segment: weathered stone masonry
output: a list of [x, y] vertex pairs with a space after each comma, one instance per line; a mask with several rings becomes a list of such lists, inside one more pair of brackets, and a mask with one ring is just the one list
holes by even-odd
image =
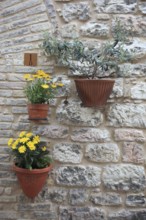
[[[146, 172], [145, 168], [146, 154], [145, 146], [146, 132], [146, 35], [146, 0], [12, 0], [0, 0], [0, 219], [5, 220], [73, 220], [146, 220], [146, 184], [145, 180]], [[129, 47], [134, 53], [134, 63], [121, 66], [120, 78], [116, 79], [114, 90], [104, 112], [90, 108], [82, 108], [74, 86], [74, 76], [66, 69], [54, 66], [53, 59], [47, 60], [39, 46], [43, 39], [44, 32], [58, 30], [62, 37], [69, 39], [78, 37], [88, 44], [99, 45], [101, 41], [110, 37], [110, 29], [115, 16], [122, 19], [128, 27], [132, 22], [134, 26], [134, 35], [133, 42]], [[54, 169], [43, 190], [33, 202], [24, 196], [10, 167], [12, 162], [7, 149], [7, 142], [10, 137], [16, 137], [21, 130], [32, 130], [38, 134], [45, 140], [49, 142], [54, 159]], [[61, 77], [65, 85], [51, 105], [48, 122], [36, 123], [28, 121], [26, 101], [23, 91], [23, 74], [41, 69], [48, 71], [55, 77]], [[28, 67], [23, 65], [24, 52], [38, 52], [38, 67]], [[68, 96], [68, 105], [64, 105], [64, 98]]]

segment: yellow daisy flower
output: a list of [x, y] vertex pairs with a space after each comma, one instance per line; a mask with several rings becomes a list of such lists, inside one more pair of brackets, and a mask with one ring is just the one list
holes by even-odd
[[19, 140], [21, 144], [22, 143], [26, 143], [29, 139], [28, 137], [24, 137]]
[[56, 84], [52, 84], [51, 86], [52, 88], [56, 88]]
[[62, 83], [57, 83], [57, 85], [61, 87], [65, 85]]
[[29, 80], [31, 77], [31, 75], [29, 74], [25, 74], [24, 77], [24, 79]]
[[39, 136], [35, 136], [33, 139], [33, 143], [36, 144], [37, 144], [41, 141], [40, 140]]
[[31, 151], [35, 150], [36, 148], [33, 142], [29, 141], [27, 144], [27, 145]]
[[30, 137], [34, 134], [31, 133], [27, 133], [26, 136], [27, 137], [29, 138]]
[[46, 147], [44, 147], [46, 146], [42, 147], [42, 151], [46, 151]]
[[24, 131], [22, 131], [19, 135], [19, 137], [21, 137], [25, 136], [26, 132]]
[[41, 85], [41, 87], [45, 89], [49, 88], [49, 85], [45, 84]]
[[27, 148], [23, 145], [18, 148], [19, 153], [25, 153], [26, 149]]
[[8, 142], [8, 146], [12, 146], [11, 145], [13, 142], [13, 138], [10, 138]]

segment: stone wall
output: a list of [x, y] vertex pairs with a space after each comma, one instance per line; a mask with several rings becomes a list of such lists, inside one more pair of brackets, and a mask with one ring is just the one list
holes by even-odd
[[[0, 147], [0, 219], [5, 220], [46, 220], [146, 220], [146, 210], [145, 155], [146, 123], [146, 66], [145, 62], [146, 56], [146, 0], [43, 0], [0, 0]], [[66, 69], [54, 66], [53, 60], [47, 60], [39, 46], [46, 31], [52, 31], [57, 28], [63, 37], [68, 39], [79, 37], [84, 41], [95, 45], [110, 37], [110, 28], [114, 17], [119, 17], [128, 25], [132, 23], [135, 28], [133, 42], [130, 46], [134, 53], [134, 63], [121, 66], [120, 77], [116, 81], [113, 92], [104, 112], [93, 108], [84, 108], [80, 106], [80, 101], [76, 93], [73, 77]], [[33, 202], [23, 195], [15, 176], [10, 168], [12, 162], [8, 151], [7, 142], [10, 137], [16, 137], [19, 132], [25, 130], [33, 130], [49, 143], [54, 159], [54, 168], [43, 190]], [[27, 101], [23, 92], [23, 74], [37, 70], [42, 69], [47, 71], [55, 77], [61, 77], [65, 86], [51, 104], [50, 111], [47, 122], [35, 123], [28, 120], [27, 109]], [[38, 52], [38, 67], [23, 66], [24, 52]], [[68, 96], [68, 105], [63, 104], [66, 96]]]

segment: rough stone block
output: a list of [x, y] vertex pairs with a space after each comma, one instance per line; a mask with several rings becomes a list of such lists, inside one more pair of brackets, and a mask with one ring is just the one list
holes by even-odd
[[46, 199], [44, 200], [48, 200], [55, 203], [62, 203], [66, 201], [67, 201], [67, 197], [68, 191], [67, 189], [57, 188], [55, 188], [55, 189], [51, 187], [51, 189], [48, 188], [48, 190], [46, 190], [44, 196], [42, 197]]
[[143, 146], [134, 142], [126, 142], [123, 144], [122, 153], [123, 154], [122, 157], [123, 162], [139, 163], [144, 163], [144, 151]]
[[110, 98], [116, 98], [114, 97], [118, 98], [122, 97], [124, 93], [123, 90], [123, 85], [124, 87], [123, 83], [123, 79], [116, 79], [115, 82], [112, 92], [110, 96]]
[[116, 14], [120, 13], [122, 14], [133, 13], [135, 12], [137, 8], [136, 9], [137, 5], [137, 0], [124, 1], [124, 0], [117, 1], [113, 0], [109, 0], [105, 2], [104, 0], [95, 0], [93, 1], [96, 8], [97, 9], [95, 9], [97, 13], [102, 13], [100, 12]]
[[131, 98], [134, 99], [146, 100], [146, 83], [144, 82], [140, 82], [135, 85], [131, 87]]
[[57, 125], [55, 125], [51, 124], [53, 125], [49, 125], [41, 126], [43, 125], [35, 126], [37, 125], [33, 126], [34, 131], [35, 129], [36, 134], [40, 135], [44, 135], [44, 136], [52, 139], [56, 139], [61, 138], [61, 139], [66, 138], [69, 136], [69, 128], [65, 126]]
[[144, 194], [133, 194], [131, 195], [127, 195], [126, 200], [126, 205], [132, 207], [145, 207], [146, 205], [146, 199]]
[[124, 164], [118, 164], [118, 166], [116, 165], [111, 165], [104, 168], [102, 179], [103, 183], [105, 188], [109, 190], [122, 191], [141, 191], [145, 189], [145, 184], [146, 184], [145, 180], [145, 176], [144, 167], [140, 166]]
[[85, 155], [86, 158], [91, 161], [98, 162], [118, 162], [118, 161], [120, 157], [120, 153], [119, 149], [117, 145], [113, 143], [104, 143], [100, 144], [96, 143], [98, 144], [88, 144], [86, 148]]
[[133, 211], [125, 210], [120, 210], [122, 211], [110, 213], [108, 219], [109, 220], [145, 220], [146, 218], [146, 211], [144, 210], [137, 210]]
[[77, 144], [67, 143], [59, 143], [55, 145], [54, 144], [53, 151], [53, 158], [58, 161], [65, 163], [80, 163], [82, 159], [83, 155], [81, 145]]
[[101, 142], [105, 142], [110, 141], [110, 135], [109, 131], [105, 129], [91, 128], [77, 128], [72, 131], [71, 139], [74, 141], [83, 142], [99, 142], [97, 143]]
[[95, 22], [91, 21], [93, 22], [89, 22], [84, 25], [81, 26], [80, 31], [82, 36], [94, 37], [98, 38], [103, 37], [108, 37], [109, 35], [109, 26], [103, 23], [99, 23]]
[[55, 171], [56, 176], [56, 180], [57, 184], [61, 185], [72, 186], [80, 186], [93, 187], [97, 187], [100, 185], [101, 181], [100, 179], [101, 169], [95, 166], [83, 166], [79, 165], [81, 166], [64, 166], [57, 169], [57, 167]]
[[90, 197], [90, 201], [94, 204], [96, 205], [109, 206], [118, 206], [122, 204], [122, 200], [119, 194], [113, 193], [95, 193], [93, 192]]
[[78, 38], [79, 36], [78, 30], [77, 29], [77, 25], [75, 24], [67, 24], [63, 25], [60, 32], [61, 32], [61, 36], [64, 38]]
[[134, 141], [139, 142], [143, 142], [145, 141], [145, 137], [143, 131], [134, 129], [116, 129], [114, 135], [116, 141], [128, 141], [132, 142]]
[[141, 128], [145, 128], [146, 126], [146, 105], [144, 104], [136, 104], [130, 103], [128, 104], [115, 104], [111, 105], [110, 109], [108, 113], [108, 121], [109, 125], [116, 127], [132, 127], [132, 128], [136, 127]]
[[64, 4], [61, 15], [62, 15], [63, 19], [67, 22], [69, 22], [75, 19], [80, 19], [78, 20], [84, 21], [88, 20], [90, 17], [90, 11], [89, 4], [85, 2], [80, 2], [82, 3], [72, 3]]
[[72, 205], [83, 205], [87, 202], [88, 198], [88, 194], [86, 189], [71, 189], [69, 195], [69, 203]]
[[82, 108], [80, 104], [80, 101], [78, 100], [69, 99], [68, 102], [69, 102], [66, 106], [62, 101], [62, 104], [58, 107], [57, 112], [57, 119], [58, 121], [64, 123], [62, 124], [75, 125], [92, 126], [96, 126], [100, 125], [103, 121], [103, 117], [100, 111], [94, 111], [94, 109], [90, 108]]
[[139, 9], [142, 13], [143, 14], [145, 15], [146, 13], [146, 2], [142, 2], [144, 3], [139, 4]]
[[105, 212], [101, 209], [93, 207], [88, 207], [84, 206], [86, 207], [77, 207], [73, 208], [65, 207], [60, 207], [60, 220], [72, 220], [70, 219], [77, 220], [86, 220], [84, 219], [93, 220], [105, 220]]

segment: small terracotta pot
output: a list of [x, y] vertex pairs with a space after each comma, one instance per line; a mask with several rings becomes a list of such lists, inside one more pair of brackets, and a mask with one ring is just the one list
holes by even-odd
[[29, 119], [32, 120], [46, 120], [48, 115], [49, 105], [47, 104], [28, 104], [28, 111]]
[[48, 172], [52, 169], [52, 167], [51, 165], [45, 168], [41, 169], [36, 169], [28, 170], [30, 169], [25, 169], [18, 167], [15, 165], [13, 165], [12, 170], [15, 172], [21, 187], [23, 191], [26, 196], [32, 199], [38, 195], [38, 194], [41, 190], [44, 185], [46, 180], [48, 176]]
[[97, 107], [101, 108], [104, 107], [112, 91], [113, 87], [115, 81], [113, 80], [106, 80], [88, 79], [76, 79], [75, 82], [76, 88], [79, 96], [82, 102], [82, 105], [85, 107]]

